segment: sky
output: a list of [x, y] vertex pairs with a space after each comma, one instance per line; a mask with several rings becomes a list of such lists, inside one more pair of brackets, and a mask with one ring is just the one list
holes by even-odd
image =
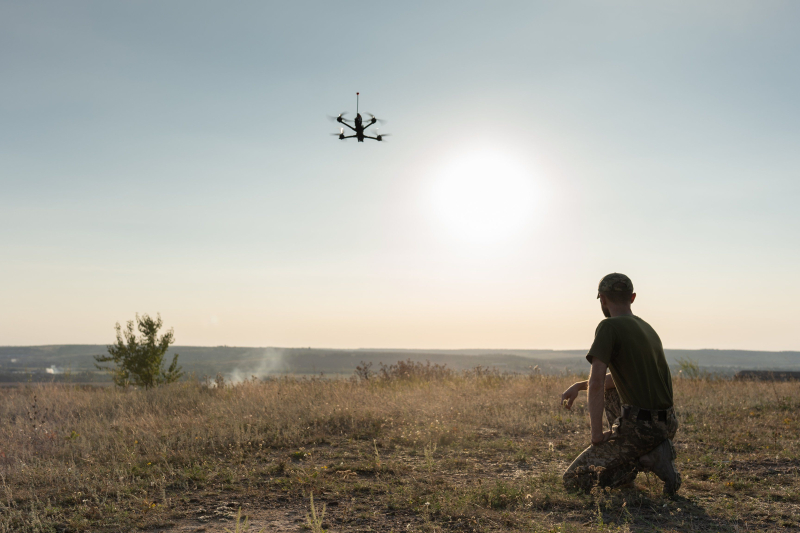
[[[656, 328], [666, 348], [800, 350], [800, 209], [800, 67], [800, 2], [715, 1], [299, 2], [0, 2], [0, 345], [112, 343], [115, 323], [159, 312], [180, 345], [320, 347], [577, 349], [588, 347], [602, 315], [595, 295], [600, 277], [615, 270], [630, 275], [638, 295], [633, 310]], [[359, 110], [383, 117], [387, 142], [337, 140], [339, 125], [326, 117], [356, 110], [355, 92], [361, 92]]]

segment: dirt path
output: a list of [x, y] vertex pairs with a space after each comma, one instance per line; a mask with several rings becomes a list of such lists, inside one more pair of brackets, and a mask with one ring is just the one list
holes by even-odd
[[[246, 531], [256, 533], [263, 528], [265, 533], [294, 533], [302, 531], [302, 526], [305, 522], [305, 516], [301, 509], [270, 508], [260, 509], [243, 509], [242, 516], [242, 524], [246, 515], [249, 521], [249, 527]], [[209, 514], [201, 514], [196, 517], [183, 519], [168, 527], [149, 529], [154, 533], [188, 533], [192, 532], [215, 533], [235, 532], [235, 511], [223, 506]]]

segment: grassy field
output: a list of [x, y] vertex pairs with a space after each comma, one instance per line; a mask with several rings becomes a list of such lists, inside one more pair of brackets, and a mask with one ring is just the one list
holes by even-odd
[[[479, 369], [462, 373], [417, 365], [386, 368], [383, 375], [342, 380], [285, 378], [221, 388], [198, 382], [185, 382], [147, 391], [37, 384], [0, 391], [0, 531], [234, 531], [237, 510], [250, 517], [250, 531], [294, 531], [309, 530], [405, 532], [418, 531], [739, 531], [800, 529], [800, 383], [739, 382], [708, 379], [676, 379], [676, 402], [681, 423], [676, 442], [684, 484], [676, 500], [661, 498], [661, 481], [641, 473], [632, 488], [575, 495], [564, 492], [560, 473], [588, 442], [589, 431], [584, 394], [570, 413], [559, 406], [559, 395], [577, 376], [503, 375]], [[307, 520], [312, 492], [318, 520]]]

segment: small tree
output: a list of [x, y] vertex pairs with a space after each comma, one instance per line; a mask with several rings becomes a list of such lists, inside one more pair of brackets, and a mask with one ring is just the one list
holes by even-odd
[[177, 365], [178, 354], [174, 355], [171, 365], [165, 372], [163, 368], [164, 357], [169, 347], [174, 341], [174, 334], [172, 328], [159, 338], [157, 334], [163, 323], [159, 314], [155, 320], [145, 313], [141, 318], [137, 313], [135, 323], [141, 335], [137, 340], [134, 328], [134, 321], [128, 321], [124, 332], [119, 323], [116, 323], [116, 343], [107, 347], [109, 355], [99, 355], [94, 357], [97, 362], [113, 362], [115, 367], [105, 367], [95, 364], [98, 369], [109, 371], [116, 385], [124, 387], [132, 384], [149, 388], [162, 384], [177, 381], [183, 374]]

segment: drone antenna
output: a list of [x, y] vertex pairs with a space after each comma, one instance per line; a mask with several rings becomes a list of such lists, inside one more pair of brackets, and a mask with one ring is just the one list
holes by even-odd
[[361, 93], [357, 92], [357, 113], [358, 115], [358, 110], [359, 94]]

